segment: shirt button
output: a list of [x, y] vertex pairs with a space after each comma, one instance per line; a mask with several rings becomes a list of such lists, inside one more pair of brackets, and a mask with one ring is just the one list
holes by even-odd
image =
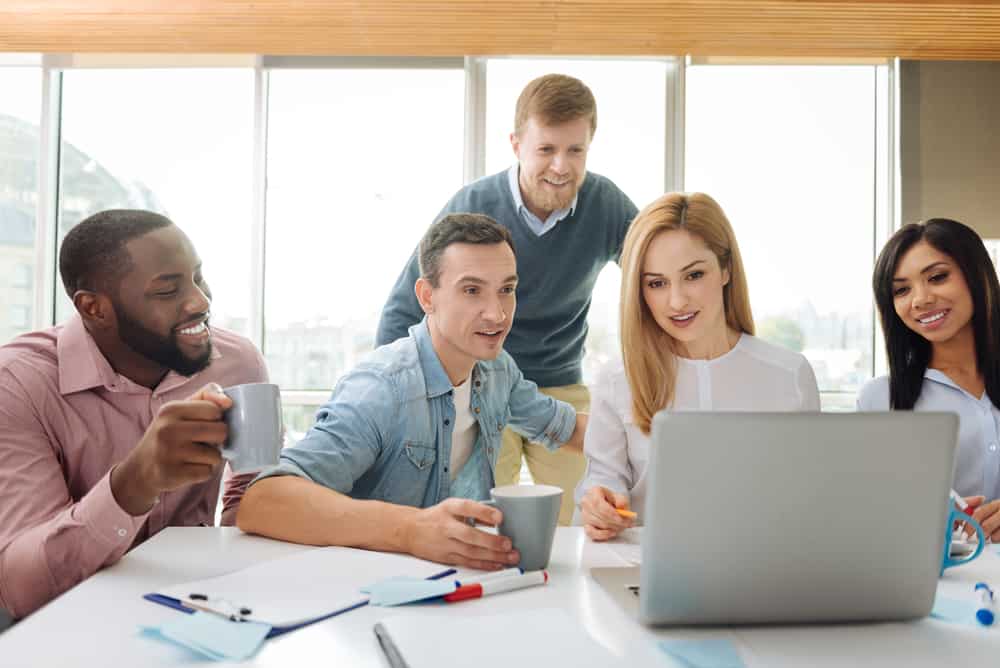
[[997, 448], [997, 444], [995, 443], [994, 443], [989, 446], [989, 451], [994, 452], [996, 452]]
[[477, 380], [476, 382], [475, 380], [474, 386], [478, 388], [479, 387], [481, 386], [481, 382]]
[[492, 456], [493, 452], [493, 448], [492, 447], [488, 447], [487, 450], [488, 455]]
[[480, 408], [479, 407], [475, 407], [477, 408], [474, 408], [474, 412], [477, 414], [481, 413], [480, 412]]
[[450, 419], [445, 418], [444, 423], [446, 426], [450, 425]]
[[126, 529], [122, 528], [117, 528], [117, 532], [118, 536], [123, 537], [125, 537], [128, 533]]

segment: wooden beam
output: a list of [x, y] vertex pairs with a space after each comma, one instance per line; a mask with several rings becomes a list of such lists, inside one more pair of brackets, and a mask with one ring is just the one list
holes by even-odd
[[464, 55], [677, 55], [714, 56], [953, 59], [1000, 59], [1000, 3], [984, 0], [672, 0], [247, 0], [3, 0], [0, 4], [0, 51], [60, 53], [218, 53], [222, 54], [459, 56]]

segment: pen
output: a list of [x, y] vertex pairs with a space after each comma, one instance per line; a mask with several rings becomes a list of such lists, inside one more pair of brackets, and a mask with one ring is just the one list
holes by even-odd
[[615, 508], [615, 512], [619, 514], [621, 517], [634, 519], [638, 516], [636, 512], [626, 509], [619, 508]]
[[952, 500], [963, 513], [971, 517], [973, 515], [974, 511], [953, 488], [949, 493]]
[[477, 598], [493, 594], [546, 584], [548, 579], [547, 571], [531, 571], [520, 575], [490, 580], [483, 582], [463, 585], [451, 593], [444, 596], [443, 600], [450, 603]]
[[980, 582], [975, 585], [975, 591], [979, 594], [980, 600], [980, 606], [976, 612], [976, 618], [979, 623], [985, 626], [989, 626], [993, 624], [995, 620], [995, 605], [994, 592], [986, 583]]
[[[476, 582], [469, 582], [469, 584], [480, 584], [487, 582], [514, 576], [518, 576], [523, 574], [524, 570], [518, 567], [514, 567], [505, 569], [484, 574], [477, 579]], [[461, 582], [457, 580], [457, 586], [462, 587]]]

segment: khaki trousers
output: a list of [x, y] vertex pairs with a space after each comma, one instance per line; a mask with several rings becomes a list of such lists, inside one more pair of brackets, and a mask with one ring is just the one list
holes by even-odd
[[[519, 483], [522, 455], [526, 461], [533, 480], [537, 483], [558, 486], [564, 490], [560, 512], [559, 524], [565, 526], [571, 523], [575, 505], [573, 497], [577, 484], [585, 472], [586, 462], [584, 455], [561, 448], [550, 452], [541, 445], [529, 441], [508, 427], [502, 435], [502, 443], [495, 470], [495, 481], [497, 486]], [[579, 412], [589, 413], [590, 395], [586, 385], [577, 384], [539, 389], [541, 392], [571, 405]]]

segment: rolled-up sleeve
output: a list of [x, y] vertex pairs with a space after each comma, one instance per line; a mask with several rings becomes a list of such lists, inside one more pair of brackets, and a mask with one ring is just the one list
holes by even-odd
[[315, 424], [300, 442], [283, 450], [278, 465], [262, 472], [253, 482], [274, 476], [291, 475], [302, 477], [344, 494], [350, 494], [356, 481], [372, 467], [388, 439], [387, 433], [396, 422], [400, 403], [395, 387], [377, 371], [359, 368], [350, 372], [336, 386], [329, 401], [318, 411]]
[[106, 566], [115, 562], [128, 550], [147, 516], [131, 516], [118, 505], [111, 490], [109, 472], [77, 502], [71, 498], [55, 449], [25, 391], [13, 376], [5, 371], [0, 377], [0, 485], [0, 605], [17, 618], [25, 616]]
[[512, 429], [529, 440], [540, 444], [549, 450], [555, 450], [571, 438], [576, 425], [576, 411], [570, 404], [560, 401], [541, 393], [535, 383], [526, 379], [514, 361], [507, 353], [503, 353], [512, 384], [508, 404], [511, 415], [509, 425]]

